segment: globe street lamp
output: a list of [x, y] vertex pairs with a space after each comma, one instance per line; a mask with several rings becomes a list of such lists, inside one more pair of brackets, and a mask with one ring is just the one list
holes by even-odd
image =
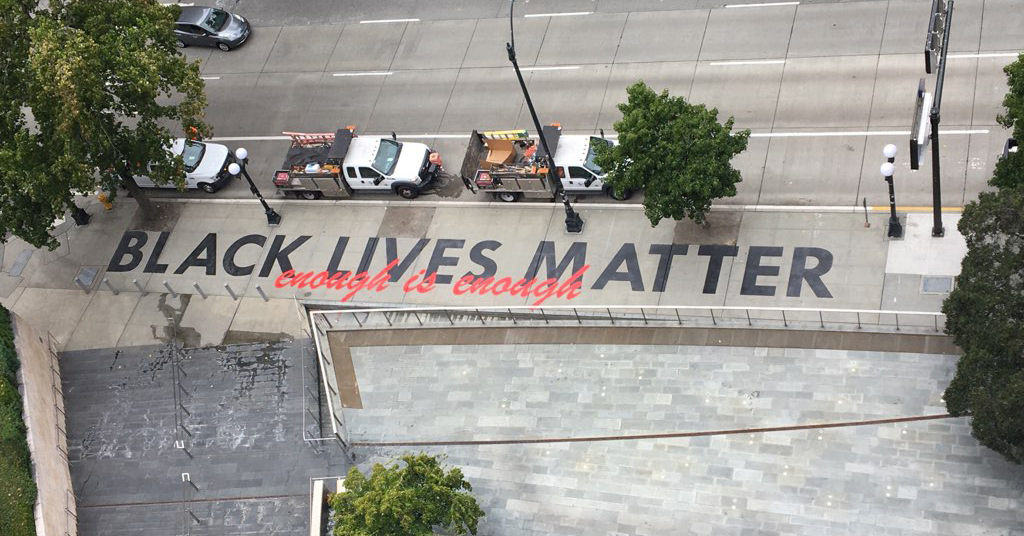
[[[882, 164], [880, 169], [881, 173], [888, 184], [890, 204], [890, 216], [887, 235], [891, 238], [901, 238], [903, 230], [896, 213], [893, 179], [894, 169], [894, 165], [891, 161]], [[893, 147], [892, 156], [888, 158], [894, 159], [895, 153], [895, 147], [891, 145], [887, 146], [886, 156], [889, 154], [888, 148]]]
[[554, 186], [564, 206], [566, 216], [565, 221], [567, 233], [577, 234], [583, 231], [584, 222], [581, 217], [572, 207], [560, 180], [556, 173], [554, 155], [551, 151], [539, 120], [523, 77], [518, 66], [514, 44], [513, 8], [515, 0], [512, 0], [510, 8], [510, 34], [511, 42], [506, 44], [508, 57], [513, 66], [522, 90], [535, 127], [538, 133], [541, 144], [548, 158], [548, 172], [549, 180]]
[[259, 199], [265, 211], [268, 221], [268, 225], [273, 226], [279, 225], [281, 221], [281, 216], [273, 209], [269, 206], [245, 169], [248, 154], [246, 149], [240, 147], [235, 151], [236, 161], [228, 165], [228, 172], [233, 176], [238, 176], [240, 172], [248, 182], [252, 193]]

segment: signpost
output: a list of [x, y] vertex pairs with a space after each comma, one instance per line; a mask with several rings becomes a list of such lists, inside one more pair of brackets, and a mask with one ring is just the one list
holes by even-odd
[[924, 78], [920, 81], [916, 97], [914, 119], [911, 127], [910, 150], [911, 169], [918, 169], [925, 146], [930, 142], [932, 158], [933, 220], [932, 237], [944, 237], [944, 230], [941, 218], [941, 188], [939, 142], [939, 129], [941, 102], [954, 0], [933, 0], [927, 30], [925, 46], [925, 68], [927, 75], [936, 71], [936, 83], [934, 93], [930, 94], [924, 91]]
[[915, 99], [915, 109], [913, 121], [911, 125], [910, 148], [910, 165], [912, 170], [918, 170], [921, 158], [928, 144], [929, 139], [928, 135], [929, 119], [932, 101], [932, 94], [925, 91], [925, 79], [921, 77]]

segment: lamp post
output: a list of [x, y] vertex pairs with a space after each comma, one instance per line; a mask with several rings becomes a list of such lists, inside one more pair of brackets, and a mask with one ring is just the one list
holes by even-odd
[[894, 171], [894, 166], [893, 162], [896, 152], [895, 146], [890, 144], [885, 148], [885, 155], [888, 157], [889, 161], [881, 165], [880, 171], [888, 185], [890, 205], [890, 216], [887, 236], [891, 238], [901, 238], [903, 231], [896, 212], [893, 177]]
[[234, 152], [238, 162], [229, 164], [228, 171], [232, 176], [238, 176], [240, 172], [249, 183], [250, 189], [255, 196], [259, 199], [265, 211], [268, 221], [268, 225], [273, 226], [279, 225], [281, 221], [281, 216], [273, 209], [269, 206], [245, 169], [248, 154], [246, 148], [239, 148]]
[[554, 155], [549, 147], [523, 77], [517, 62], [514, 44], [513, 10], [515, 0], [511, 0], [510, 13], [510, 31], [511, 41], [506, 46], [509, 60], [513, 66], [522, 90], [536, 130], [543, 148], [548, 157], [548, 171], [549, 181], [555, 186], [557, 195], [559, 195], [564, 206], [566, 216], [565, 221], [567, 232], [573, 234], [581, 233], [585, 222], [578, 213], [574, 211], [571, 205], [560, 180], [556, 173]]

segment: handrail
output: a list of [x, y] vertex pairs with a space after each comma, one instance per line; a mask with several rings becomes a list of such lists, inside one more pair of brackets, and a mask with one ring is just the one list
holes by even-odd
[[[704, 311], [708, 310], [743, 311], [790, 312], [864, 314], [887, 314], [933, 316], [941, 317], [945, 314], [940, 312], [861, 309], [813, 308], [778, 307], [721, 306], [707, 305], [694, 306], [690, 305], [671, 306], [667, 305], [584, 305], [550, 305], [534, 306], [524, 305], [520, 306], [494, 305], [493, 309], [507, 309], [537, 311], [546, 310], [606, 310], [610, 308], [614, 309], [657, 310], [693, 310]], [[356, 312], [372, 313], [377, 312], [389, 312], [458, 311], [475, 312], [482, 309], [486, 311], [490, 307], [468, 306], [423, 306], [421, 307], [369, 308], [355, 307], [344, 309], [310, 309], [310, 314], [340, 314]]]

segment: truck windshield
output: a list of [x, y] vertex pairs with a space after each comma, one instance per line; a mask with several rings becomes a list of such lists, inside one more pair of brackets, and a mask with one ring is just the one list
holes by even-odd
[[589, 147], [584, 166], [596, 175], [603, 175], [602, 169], [593, 162], [596, 155], [595, 146], [607, 146], [609, 147], [613, 144], [608, 140], [601, 138], [592, 136], [590, 139]]
[[192, 173], [199, 165], [205, 152], [205, 144], [186, 139], [182, 155], [186, 172]]
[[396, 167], [401, 149], [401, 143], [386, 139], [381, 139], [375, 159], [373, 167], [385, 175], [391, 175]]

